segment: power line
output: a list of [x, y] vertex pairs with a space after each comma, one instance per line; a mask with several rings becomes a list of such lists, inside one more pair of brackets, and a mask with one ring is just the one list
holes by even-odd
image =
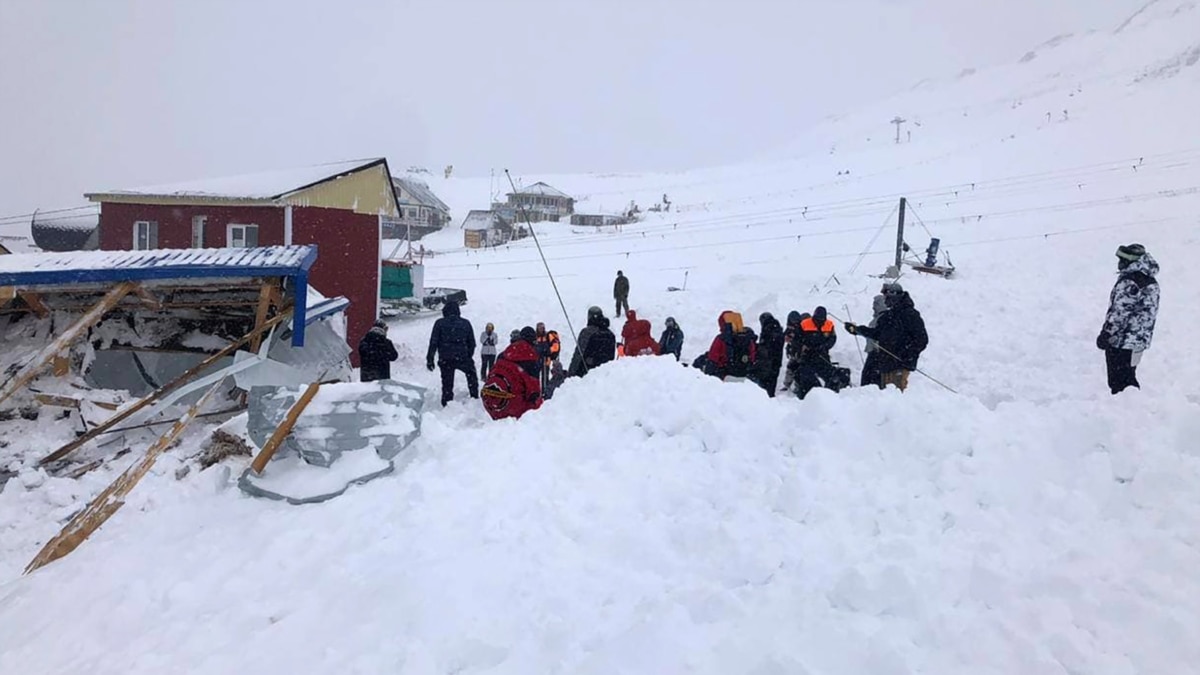
[[99, 205], [95, 204], [88, 205], [69, 208], [46, 210], [40, 210], [29, 213], [0, 216], [0, 222], [18, 220], [26, 220], [37, 216], [66, 213], [87, 210], [95, 210], [98, 214], [99, 210]]
[[[1138, 220], [1103, 226], [1052, 231], [1024, 235], [963, 242], [956, 244], [956, 248], [975, 246], [988, 246], [1008, 242], [1050, 238], [1056, 236], [1064, 236], [1139, 226], [1171, 223], [1184, 220], [1180, 217]], [[529, 276], [512, 276], [484, 277], [436, 277], [436, 284], [451, 281], [477, 281], [539, 279], [544, 277], [539, 275]], [[811, 260], [830, 260], [854, 258], [871, 255], [891, 255], [895, 251], [888, 249], [853, 253], [841, 253], [813, 256]], [[657, 268], [653, 271], [674, 271], [700, 269], [730, 265], [728, 261], [681, 266]], [[788, 262], [796, 260], [793, 255], [778, 258], [749, 261], [737, 261], [731, 264], [740, 265], [755, 265]], [[578, 274], [568, 274], [563, 276], [581, 276]]]

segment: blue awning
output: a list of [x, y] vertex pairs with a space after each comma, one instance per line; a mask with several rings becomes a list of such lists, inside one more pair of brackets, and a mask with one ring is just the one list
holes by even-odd
[[260, 277], [282, 277], [289, 280], [294, 296], [292, 345], [303, 346], [307, 321], [308, 272], [319, 254], [316, 245], [245, 248], [203, 249], [163, 249], [132, 251], [97, 251], [25, 254], [0, 256], [0, 287], [45, 287], [87, 284], [116, 284], [129, 281], [135, 282]]

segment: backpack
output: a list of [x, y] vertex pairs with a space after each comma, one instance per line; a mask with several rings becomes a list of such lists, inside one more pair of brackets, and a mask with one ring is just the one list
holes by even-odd
[[493, 419], [501, 419], [507, 417], [519, 417], [532, 408], [538, 407], [540, 403], [531, 405], [526, 398], [529, 392], [523, 379], [526, 375], [515, 362], [504, 359], [500, 359], [490, 372], [480, 392], [484, 408]]
[[615, 335], [609, 330], [598, 330], [588, 341], [584, 355], [583, 353], [585, 366], [589, 369], [596, 367], [615, 359], [616, 343]]
[[849, 368], [841, 367], [836, 363], [831, 363], [832, 369], [830, 378], [825, 383], [826, 388], [836, 392], [851, 386], [851, 371]]
[[721, 338], [725, 341], [727, 358], [725, 377], [747, 377], [750, 373], [754, 363], [753, 352], [753, 346], [755, 342], [755, 336], [753, 332], [748, 330], [743, 330], [729, 335], [725, 335]]

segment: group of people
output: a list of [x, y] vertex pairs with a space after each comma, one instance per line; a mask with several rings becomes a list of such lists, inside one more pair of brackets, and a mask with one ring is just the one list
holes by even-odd
[[[836, 326], [825, 307], [817, 306], [812, 313], [788, 312], [786, 328], [768, 311], [759, 316], [759, 334], [744, 324], [741, 314], [729, 309], [718, 316], [718, 333], [707, 352], [699, 356], [692, 365], [720, 379], [747, 379], [757, 383], [772, 397], [778, 392], [792, 391], [801, 400], [817, 387], [838, 391], [851, 385], [850, 369], [841, 366], [831, 358], [831, 351], [837, 341]], [[844, 322], [846, 332], [868, 338], [868, 354], [861, 381], [862, 386], [907, 388], [909, 373], [917, 368], [918, 358], [929, 343], [924, 323], [909, 294], [896, 282], [884, 284], [874, 304], [875, 317], [868, 327]], [[784, 374], [783, 388], [777, 389], [781, 369]]]
[[[455, 302], [447, 302], [431, 333], [426, 361], [428, 370], [440, 369], [443, 407], [453, 400], [455, 373], [464, 373], [471, 398], [482, 398], [485, 409], [495, 419], [518, 417], [542, 404], [567, 377], [581, 377], [619, 357], [670, 355], [681, 361], [685, 333], [673, 317], [667, 317], [662, 335], [655, 341], [651, 323], [628, 306], [629, 279], [618, 270], [613, 292], [618, 317], [623, 309], [625, 318], [619, 342], [600, 306], [591, 306], [568, 367], [561, 365], [561, 341], [557, 332], [540, 323], [511, 331], [509, 344], [502, 349], [494, 325], [489, 322], [477, 341], [472, 327]], [[831, 351], [838, 341], [834, 317], [820, 305], [810, 313], [789, 312], [784, 326], [768, 311], [759, 316], [759, 332], [745, 325], [740, 313], [729, 309], [718, 314], [718, 331], [707, 349], [689, 365], [722, 380], [746, 379], [757, 383], [770, 396], [789, 391], [802, 399], [816, 387], [837, 391], [851, 385], [850, 370], [833, 361]], [[1157, 262], [1138, 244], [1118, 247], [1118, 278], [1096, 347], [1105, 351], [1109, 388], [1114, 395], [1129, 387], [1139, 387], [1135, 370], [1153, 335], [1158, 306]], [[868, 326], [842, 321], [846, 333], [866, 338], [866, 356], [859, 385], [896, 388], [904, 392], [929, 340], [924, 321], [907, 291], [897, 282], [887, 282], [873, 301], [873, 317]], [[362, 381], [390, 378], [390, 364], [399, 357], [387, 334], [387, 325], [379, 320], [359, 342]], [[477, 346], [481, 354], [478, 375], [473, 361]]]

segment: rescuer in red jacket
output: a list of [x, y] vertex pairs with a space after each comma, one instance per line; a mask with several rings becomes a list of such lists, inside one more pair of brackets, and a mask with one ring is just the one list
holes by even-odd
[[626, 314], [627, 320], [622, 330], [622, 336], [624, 344], [624, 356], [656, 355], [660, 354], [660, 345], [652, 338], [652, 326], [648, 320], [638, 319], [635, 310], [628, 310]]
[[539, 378], [541, 358], [536, 348], [537, 334], [533, 327], [525, 327], [520, 332], [520, 339], [510, 344], [499, 357], [493, 367], [481, 392], [485, 409], [495, 421], [508, 417], [519, 418], [527, 411], [539, 408], [543, 400]]

